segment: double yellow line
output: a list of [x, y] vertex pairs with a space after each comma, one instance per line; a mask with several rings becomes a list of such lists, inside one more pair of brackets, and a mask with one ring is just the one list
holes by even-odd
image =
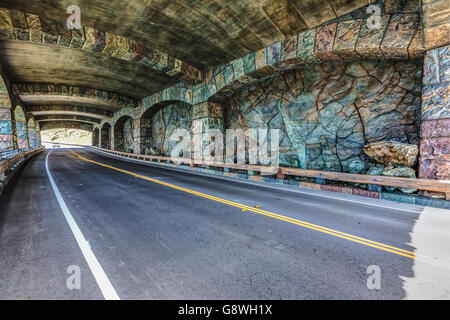
[[182, 187], [145, 176], [126, 170], [92, 160], [86, 158], [73, 151], [70, 151], [79, 158], [88, 162], [92, 163], [142, 179], [191, 194], [235, 207], [243, 210], [252, 212], [297, 225], [337, 237], [361, 244], [408, 258], [415, 259], [416, 257], [414, 252], [381, 243], [332, 229], [324, 227], [304, 221], [292, 218], [257, 208], [245, 205], [232, 201], [210, 195], [190, 189]]

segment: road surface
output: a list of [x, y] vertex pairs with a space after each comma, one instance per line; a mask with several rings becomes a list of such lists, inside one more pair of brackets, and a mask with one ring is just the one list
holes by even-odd
[[[17, 174], [0, 198], [0, 299], [100, 299], [109, 298], [132, 299], [355, 299], [450, 298], [450, 211], [301, 189], [292, 187], [248, 182], [125, 161], [84, 149], [57, 149], [43, 153], [29, 161]], [[80, 285], [74, 289], [69, 283]]]

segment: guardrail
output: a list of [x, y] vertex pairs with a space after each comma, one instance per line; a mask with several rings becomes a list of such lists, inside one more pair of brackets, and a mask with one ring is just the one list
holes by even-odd
[[7, 158], [9, 158], [14, 155], [30, 150], [30, 148], [24, 148], [22, 149], [15, 149], [11, 150], [3, 151], [0, 152], [0, 160]]
[[12, 153], [10, 157], [0, 160], [0, 195], [4, 188], [8, 183], [16, 170], [27, 160], [37, 154], [45, 150], [44, 146], [39, 148], [36, 148], [20, 152], [20, 149], [16, 153]]
[[42, 152], [45, 148], [41, 147], [43, 148], [37, 148], [22, 152], [16, 154], [2, 160], [0, 160], [0, 175], [1, 175], [5, 174], [8, 170], [17, 164], [30, 157], [36, 154], [37, 153]]
[[296, 176], [337, 181], [353, 183], [367, 184], [429, 191], [438, 192], [445, 194], [445, 199], [450, 201], [450, 180], [434, 180], [396, 177], [380, 176], [326, 171], [303, 169], [291, 168], [285, 167], [275, 168], [266, 166], [228, 163], [217, 162], [201, 161], [184, 158], [177, 158], [161, 156], [143, 155], [110, 150], [97, 147], [90, 147], [104, 152], [125, 157], [130, 158], [153, 162], [159, 162], [164, 161], [170, 163], [178, 164], [183, 163], [191, 167], [198, 166], [202, 166], [217, 167], [229, 169], [250, 171], [273, 175], [277, 175], [277, 177], [282, 178], [286, 176]]

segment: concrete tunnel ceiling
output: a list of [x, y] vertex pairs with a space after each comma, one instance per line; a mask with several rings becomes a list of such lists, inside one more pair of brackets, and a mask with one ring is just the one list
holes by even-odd
[[[106, 114], [84, 114], [85, 111], [48, 109], [49, 106], [83, 107], [115, 112], [127, 106], [136, 107], [141, 99], [181, 81], [194, 84], [201, 80], [202, 72], [223, 63], [233, 60], [309, 28], [316, 26], [368, 4], [370, 0], [292, 0], [288, 1], [272, 0], [245, 0], [237, 1], [215, 0], [210, 1], [190, 0], [129, 0], [125, 5], [119, 0], [3, 0], [0, 6], [0, 62], [13, 88], [14, 94], [27, 111], [36, 116], [50, 115], [87, 116], [96, 119], [110, 117]], [[81, 8], [82, 32], [66, 30], [67, 7], [75, 4]]]
[[201, 0], [128, 0], [125, 7], [122, 0], [2, 0], [2, 6], [12, 9], [22, 10], [60, 20], [67, 20], [66, 8], [76, 3], [81, 9], [82, 24], [104, 31], [114, 33], [147, 43], [153, 47], [168, 53], [199, 68], [208, 68], [235, 59], [264, 47], [302, 30], [313, 27], [368, 4], [368, 0], [291, 0], [287, 1], [273, 0], [242, 0], [238, 1], [220, 0], [205, 1]]

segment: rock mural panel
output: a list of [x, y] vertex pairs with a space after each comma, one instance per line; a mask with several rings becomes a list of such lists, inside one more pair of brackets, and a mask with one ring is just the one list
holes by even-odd
[[114, 127], [114, 149], [118, 151], [133, 153], [134, 149], [133, 126], [133, 119], [128, 116], [124, 116], [117, 121]]
[[0, 76], [0, 151], [6, 151], [14, 149], [14, 140], [12, 119], [11, 112], [11, 103], [9, 97], [8, 91], [5, 83]]
[[152, 142], [151, 145], [153, 149], [152, 151], [159, 155], [169, 156], [172, 149], [177, 143], [179, 141], [170, 141], [171, 135], [178, 129], [183, 129], [192, 132], [192, 105], [181, 102], [171, 104], [163, 107], [152, 116], [151, 123]]
[[418, 145], [420, 116], [422, 64], [410, 61], [377, 61], [373, 60], [312, 65], [299, 69], [282, 72], [261, 81], [231, 96], [225, 109], [225, 127], [236, 129], [262, 128], [269, 129], [280, 129], [280, 165], [312, 169], [359, 173], [366, 172], [371, 166], [370, 160], [363, 152], [363, 146], [371, 142], [386, 141], [394, 141]]

